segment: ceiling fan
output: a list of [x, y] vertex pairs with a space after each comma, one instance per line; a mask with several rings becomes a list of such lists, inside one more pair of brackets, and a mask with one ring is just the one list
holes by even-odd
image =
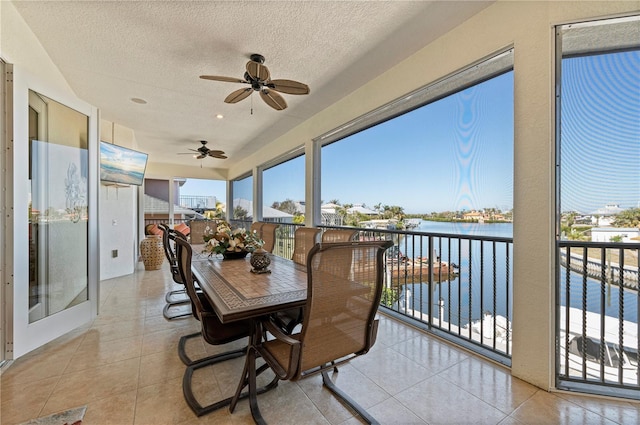
[[197, 149], [188, 149], [197, 154], [191, 153], [178, 153], [184, 155], [188, 154], [189, 155], [193, 155], [195, 158], [200, 159], [206, 158], [208, 156], [214, 158], [223, 159], [227, 159], [227, 157], [223, 151], [219, 150], [212, 150], [206, 147], [207, 141], [201, 139], [200, 143], [203, 145]]
[[304, 95], [309, 94], [310, 90], [307, 85], [296, 81], [284, 79], [270, 79], [270, 73], [268, 69], [264, 64], [265, 58], [259, 54], [252, 54], [246, 65], [246, 71], [244, 74], [244, 79], [230, 77], [201, 75], [200, 78], [209, 80], [249, 84], [251, 86], [234, 91], [225, 98], [224, 103], [236, 103], [246, 98], [254, 91], [259, 91], [261, 97], [267, 105], [277, 110], [284, 110], [287, 106], [285, 99], [277, 92], [296, 95]]

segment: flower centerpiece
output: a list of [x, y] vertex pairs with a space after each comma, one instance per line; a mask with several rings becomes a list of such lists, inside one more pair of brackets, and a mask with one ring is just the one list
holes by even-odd
[[211, 229], [208, 225], [205, 229], [205, 233], [203, 237], [205, 245], [202, 251], [210, 256], [217, 254], [221, 254], [226, 258], [243, 258], [250, 252], [262, 247], [264, 243], [255, 232], [248, 231], [244, 228], [240, 228], [232, 229], [229, 223], [225, 221], [220, 221], [215, 229]]

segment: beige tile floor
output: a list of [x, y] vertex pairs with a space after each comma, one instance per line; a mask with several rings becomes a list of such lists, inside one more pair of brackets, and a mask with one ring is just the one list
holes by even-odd
[[[163, 319], [164, 293], [173, 287], [167, 270], [145, 271], [141, 265], [133, 275], [101, 282], [101, 313], [95, 321], [60, 338], [17, 360], [1, 373], [0, 424], [14, 424], [67, 409], [87, 405], [87, 410], [83, 424], [146, 425], [173, 424], [252, 424], [247, 400], [241, 401], [232, 415], [225, 408], [197, 419], [184, 402], [181, 387], [184, 366], [177, 357], [178, 337], [198, 330], [200, 324], [192, 318], [170, 321]], [[382, 316], [376, 345], [368, 354], [341, 368], [336, 382], [383, 424], [640, 424], [640, 404], [619, 400], [610, 400], [560, 393], [548, 393], [511, 376], [508, 370], [391, 319]], [[357, 424], [362, 422], [322, 387], [319, 376], [298, 382], [281, 382], [277, 388], [258, 397], [264, 418], [271, 424]], [[195, 376], [197, 392], [204, 403], [234, 392], [244, 361], [239, 358], [199, 370]], [[206, 346], [201, 339], [193, 339], [188, 347], [192, 357], [218, 351], [220, 347]]]

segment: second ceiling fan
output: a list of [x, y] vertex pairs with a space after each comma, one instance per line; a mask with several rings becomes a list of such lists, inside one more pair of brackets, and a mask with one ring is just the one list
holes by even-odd
[[213, 150], [206, 147], [207, 141], [201, 139], [200, 143], [203, 145], [197, 149], [188, 149], [191, 151], [196, 153], [179, 153], [179, 155], [187, 155], [185, 154], [191, 155], [195, 158], [199, 159], [203, 159], [207, 157], [222, 159], [227, 159], [227, 157], [222, 150]]
[[292, 80], [282, 79], [271, 80], [268, 68], [264, 64], [265, 58], [259, 54], [252, 54], [246, 65], [246, 71], [243, 79], [219, 76], [201, 75], [200, 78], [209, 80], [249, 84], [251, 86], [234, 91], [225, 98], [224, 103], [236, 103], [246, 98], [254, 91], [259, 91], [261, 97], [267, 105], [277, 110], [283, 110], [287, 108], [287, 104], [284, 99], [278, 92], [283, 93], [297, 95], [304, 95], [309, 94], [310, 90], [306, 84]]

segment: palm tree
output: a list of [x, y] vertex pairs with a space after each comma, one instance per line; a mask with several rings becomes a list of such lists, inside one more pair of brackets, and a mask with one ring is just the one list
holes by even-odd
[[244, 220], [248, 217], [248, 213], [245, 209], [240, 206], [238, 206], [234, 208], [233, 217], [236, 219], [240, 220]]
[[298, 212], [294, 201], [288, 198], [285, 201], [281, 202], [277, 202], [277, 201], [272, 204], [272, 208], [285, 212], [289, 214], [294, 215]]
[[619, 227], [640, 228], [640, 208], [631, 208], [618, 213], [612, 223], [614, 226]]

